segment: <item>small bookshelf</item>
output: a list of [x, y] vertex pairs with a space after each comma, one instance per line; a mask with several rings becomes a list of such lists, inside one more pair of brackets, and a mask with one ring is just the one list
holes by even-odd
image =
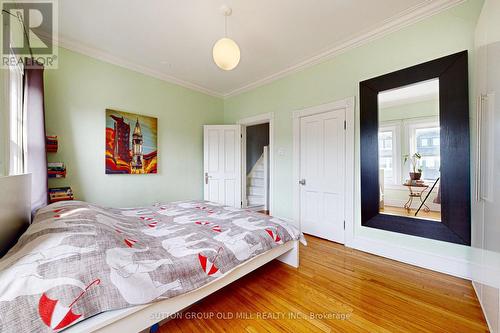
[[[50, 187], [48, 191], [48, 195], [49, 203], [53, 203], [57, 202], [62, 201], [74, 200], [74, 196], [72, 188], [70, 186], [66, 186], [57, 181], [55, 183], [51, 182], [52, 185], [55, 185], [59, 187]], [[47, 173], [49, 180], [58, 179], [62, 179], [66, 178], [67, 171], [66, 166], [64, 162], [47, 162]], [[58, 136], [54, 135], [46, 135], [46, 150], [47, 154], [52, 153], [58, 153], [59, 143]]]
[[56, 188], [49, 188], [49, 202], [52, 203], [62, 201], [74, 200], [73, 192], [71, 188], [72, 187], [58, 187]]
[[56, 153], [58, 150], [58, 137], [56, 136], [46, 136], [46, 149], [47, 153]]
[[66, 178], [66, 168], [64, 163], [62, 162], [49, 162], [47, 165], [48, 178]]

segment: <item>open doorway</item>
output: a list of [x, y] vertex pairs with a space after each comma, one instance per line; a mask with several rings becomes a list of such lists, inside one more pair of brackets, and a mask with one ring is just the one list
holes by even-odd
[[237, 123], [241, 126], [242, 140], [242, 145], [241, 149], [242, 155], [242, 207], [271, 215], [273, 210], [273, 165], [274, 161], [273, 152], [273, 113], [267, 113], [248, 118], [242, 119]]
[[247, 208], [269, 214], [269, 148], [270, 140], [269, 123], [263, 123], [246, 127], [246, 153], [244, 157], [246, 160], [246, 196]]

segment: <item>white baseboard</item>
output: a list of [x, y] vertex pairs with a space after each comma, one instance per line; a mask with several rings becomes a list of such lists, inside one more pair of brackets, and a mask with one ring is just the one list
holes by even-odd
[[[409, 248], [381, 241], [359, 236], [355, 236], [351, 242], [344, 245], [346, 246], [358, 250], [383, 257], [431, 270], [462, 278], [472, 281], [471, 267], [471, 263], [467, 260], [450, 256], [437, 254], [422, 250], [418, 250], [414, 248]], [[297, 227], [299, 227], [292, 219], [277, 217]]]
[[453, 257], [430, 253], [429, 252], [405, 247], [363, 237], [354, 237], [351, 247], [358, 250], [398, 261], [450, 275], [471, 280], [470, 263], [466, 260]]
[[483, 288], [479, 284], [474, 281], [472, 281], [472, 285], [478, 299], [483, 313], [489, 330], [492, 333], [498, 333], [498, 331], [495, 331], [492, 326], [487, 314], [483, 301], [482, 293], [480, 289], [480, 287]]

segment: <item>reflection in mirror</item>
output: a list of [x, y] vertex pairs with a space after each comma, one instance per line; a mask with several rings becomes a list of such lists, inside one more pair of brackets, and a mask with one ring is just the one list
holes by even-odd
[[380, 204], [380, 213], [401, 216], [408, 216], [441, 222], [441, 206], [439, 186], [440, 174], [440, 135], [439, 112], [439, 79], [435, 79], [380, 92], [378, 96], [378, 129]]

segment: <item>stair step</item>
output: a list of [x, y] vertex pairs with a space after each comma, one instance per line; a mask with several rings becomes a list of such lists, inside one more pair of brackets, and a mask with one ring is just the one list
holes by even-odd
[[264, 203], [264, 197], [262, 196], [251, 195], [247, 197], [249, 206], [250, 205], [263, 205]]
[[256, 201], [248, 200], [248, 205], [251, 206], [263, 206], [264, 204], [264, 202], [260, 200], [258, 201]]
[[247, 179], [247, 186], [264, 186], [264, 179], [262, 178], [251, 178], [251, 177]]
[[252, 176], [248, 176], [247, 179], [262, 179], [263, 181], [264, 177], [262, 176], [250, 175]]
[[263, 178], [264, 178], [264, 171], [258, 171], [257, 170], [253, 171], [250, 175], [250, 177]]
[[248, 204], [247, 209], [251, 209], [250, 210], [258, 212], [264, 210], [265, 208], [265, 206], [263, 205], [249, 205]]
[[250, 195], [264, 195], [264, 187], [262, 186], [250, 186], [248, 187], [247, 188], [247, 193]]
[[253, 169], [253, 171], [262, 171], [262, 172], [264, 171], [264, 167], [263, 164], [260, 164], [256, 165]]

